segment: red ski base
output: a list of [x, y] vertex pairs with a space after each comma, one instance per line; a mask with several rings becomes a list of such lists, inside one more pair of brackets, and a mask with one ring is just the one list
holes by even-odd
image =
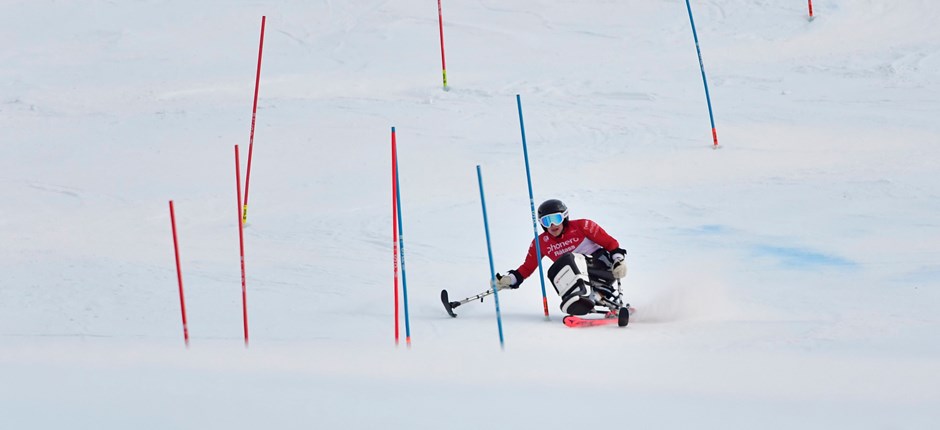
[[583, 318], [576, 316], [569, 315], [564, 317], [563, 322], [566, 326], [571, 327], [590, 327], [595, 326], [617, 324], [617, 319], [610, 318], [598, 319], [589, 319]]
[[[620, 326], [626, 326], [629, 319], [629, 317], [625, 318], [620, 318], [616, 315], [610, 315], [603, 318], [597, 319], [584, 318], [571, 315], [563, 317], [563, 322], [566, 326], [575, 328], [608, 325], [612, 325], [616, 324]], [[635, 309], [631, 307], [628, 311], [628, 315], [635, 313]]]

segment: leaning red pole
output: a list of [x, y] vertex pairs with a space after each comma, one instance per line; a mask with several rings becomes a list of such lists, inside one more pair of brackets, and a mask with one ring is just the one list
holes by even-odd
[[398, 345], [400, 336], [399, 329], [399, 293], [398, 252], [398, 229], [397, 206], [397, 173], [396, 169], [397, 163], [397, 159], [394, 134], [393, 133], [391, 143], [391, 155], [392, 165], [391, 163], [392, 192], [391, 196], [392, 202], [392, 219], [393, 241], [394, 286], [394, 322], [395, 326], [394, 330], [395, 340], [395, 344]]
[[247, 305], [246, 281], [243, 224], [242, 211], [242, 201], [240, 181], [240, 166], [238, 145], [234, 145], [235, 155], [236, 178], [237, 198], [237, 215], [239, 235], [240, 260], [241, 268], [241, 281], [243, 309], [244, 342], [247, 348], [249, 341]]
[[247, 164], [244, 205], [239, 207], [241, 212], [240, 217], [243, 223], [247, 222], [248, 199], [248, 195], [252, 157], [254, 136], [256, 121], [256, 117], [259, 89], [262, 57], [266, 16], [262, 16], [261, 32], [254, 93], [249, 143], [249, 152]]
[[179, 251], [176, 226], [175, 217], [174, 205], [172, 200], [169, 200], [169, 206], [174, 246], [175, 258], [178, 278], [180, 302], [181, 306], [182, 320], [184, 339], [186, 347], [189, 347], [189, 337], [185, 303]]
[[808, 0], [809, 14], [809, 18], [811, 19], [814, 17], [813, 14], [812, 0]]
[[441, 49], [442, 65], [443, 85], [443, 89], [448, 91], [446, 68], [445, 54], [444, 43], [443, 26], [442, 11], [442, 7], [441, 0], [438, 0], [439, 25], [440, 41]]

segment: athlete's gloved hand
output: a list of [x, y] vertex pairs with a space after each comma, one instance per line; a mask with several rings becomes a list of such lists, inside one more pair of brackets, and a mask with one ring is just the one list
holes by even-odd
[[614, 263], [611, 270], [613, 275], [616, 279], [621, 279], [625, 277], [627, 273], [627, 268], [625, 260], [626, 251], [619, 248], [611, 252], [611, 257]]
[[514, 289], [518, 288], [521, 284], [521, 276], [519, 276], [518, 272], [514, 270], [510, 270], [505, 274], [496, 273], [497, 282], [497, 286], [499, 289], [503, 289], [507, 288]]

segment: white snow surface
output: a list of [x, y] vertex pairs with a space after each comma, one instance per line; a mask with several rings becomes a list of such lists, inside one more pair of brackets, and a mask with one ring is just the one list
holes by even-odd
[[[103, 1], [3, 0], [0, 14], [0, 243], [0, 429], [197, 429], [424, 428], [928, 429], [940, 426], [940, 33], [940, 3], [926, 0], [835, 0], [814, 2], [815, 21], [808, 21], [806, 1], [732, 0], [691, 1], [721, 146], [714, 151], [699, 63], [684, 1], [551, 0], [443, 2], [449, 91], [442, 91], [437, 9], [433, 1]], [[521, 95], [535, 203], [554, 197], [566, 201], [573, 217], [595, 219], [629, 251], [625, 295], [638, 311], [628, 327], [568, 328], [562, 325], [557, 296], [547, 284], [551, 317], [545, 320], [538, 276], [499, 296], [505, 345], [501, 349], [493, 298], [460, 306], [456, 320], [446, 315], [438, 297], [444, 287], [455, 300], [486, 291], [491, 277], [475, 165], [482, 169], [495, 270], [517, 268], [533, 235], [516, 95]], [[240, 146], [244, 182], [261, 17], [267, 18], [245, 237], [250, 346], [243, 343], [234, 145]], [[394, 343], [390, 129], [397, 127], [411, 346]], [[175, 204], [191, 345], [184, 346], [168, 201]]]

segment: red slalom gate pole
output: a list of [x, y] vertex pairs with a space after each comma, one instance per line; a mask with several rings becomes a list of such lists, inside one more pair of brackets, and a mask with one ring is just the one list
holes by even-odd
[[245, 190], [244, 205], [240, 207], [241, 214], [240, 216], [242, 224], [247, 222], [248, 200], [248, 195], [254, 136], [256, 121], [256, 117], [262, 59], [265, 26], [266, 16], [262, 16], [261, 32], [254, 93], [249, 143], [249, 151], [247, 165]]
[[240, 182], [240, 166], [238, 145], [234, 145], [235, 155], [236, 178], [237, 198], [237, 207], [239, 238], [241, 273], [242, 301], [243, 305], [243, 317], [244, 339], [246, 348], [249, 342], [248, 323], [246, 285], [245, 262], [244, 242], [243, 227], [241, 189]]
[[448, 89], [446, 69], [445, 53], [444, 44], [443, 26], [442, 13], [442, 7], [441, 0], [438, 0], [439, 27], [441, 49], [442, 65], [443, 84], [443, 88], [446, 92]]
[[808, 20], [809, 19], [811, 22], [814, 18], [813, 11], [812, 0], [808, 0], [809, 16]]
[[394, 330], [396, 347], [398, 345], [400, 336], [399, 329], [400, 325], [399, 320], [399, 288], [398, 257], [398, 229], [397, 206], [397, 170], [396, 172], [397, 160], [395, 135], [393, 130], [391, 141], [391, 156], [392, 163], [391, 167], [392, 187], [392, 192], [391, 196], [392, 202], [392, 219], [393, 241], [394, 286], [394, 322], [395, 326]]
[[169, 200], [169, 206], [174, 246], [175, 258], [178, 278], [180, 302], [181, 306], [182, 320], [184, 339], [186, 347], [189, 348], [189, 337], [185, 303], [179, 251], [175, 218], [175, 214], [173, 201]]

